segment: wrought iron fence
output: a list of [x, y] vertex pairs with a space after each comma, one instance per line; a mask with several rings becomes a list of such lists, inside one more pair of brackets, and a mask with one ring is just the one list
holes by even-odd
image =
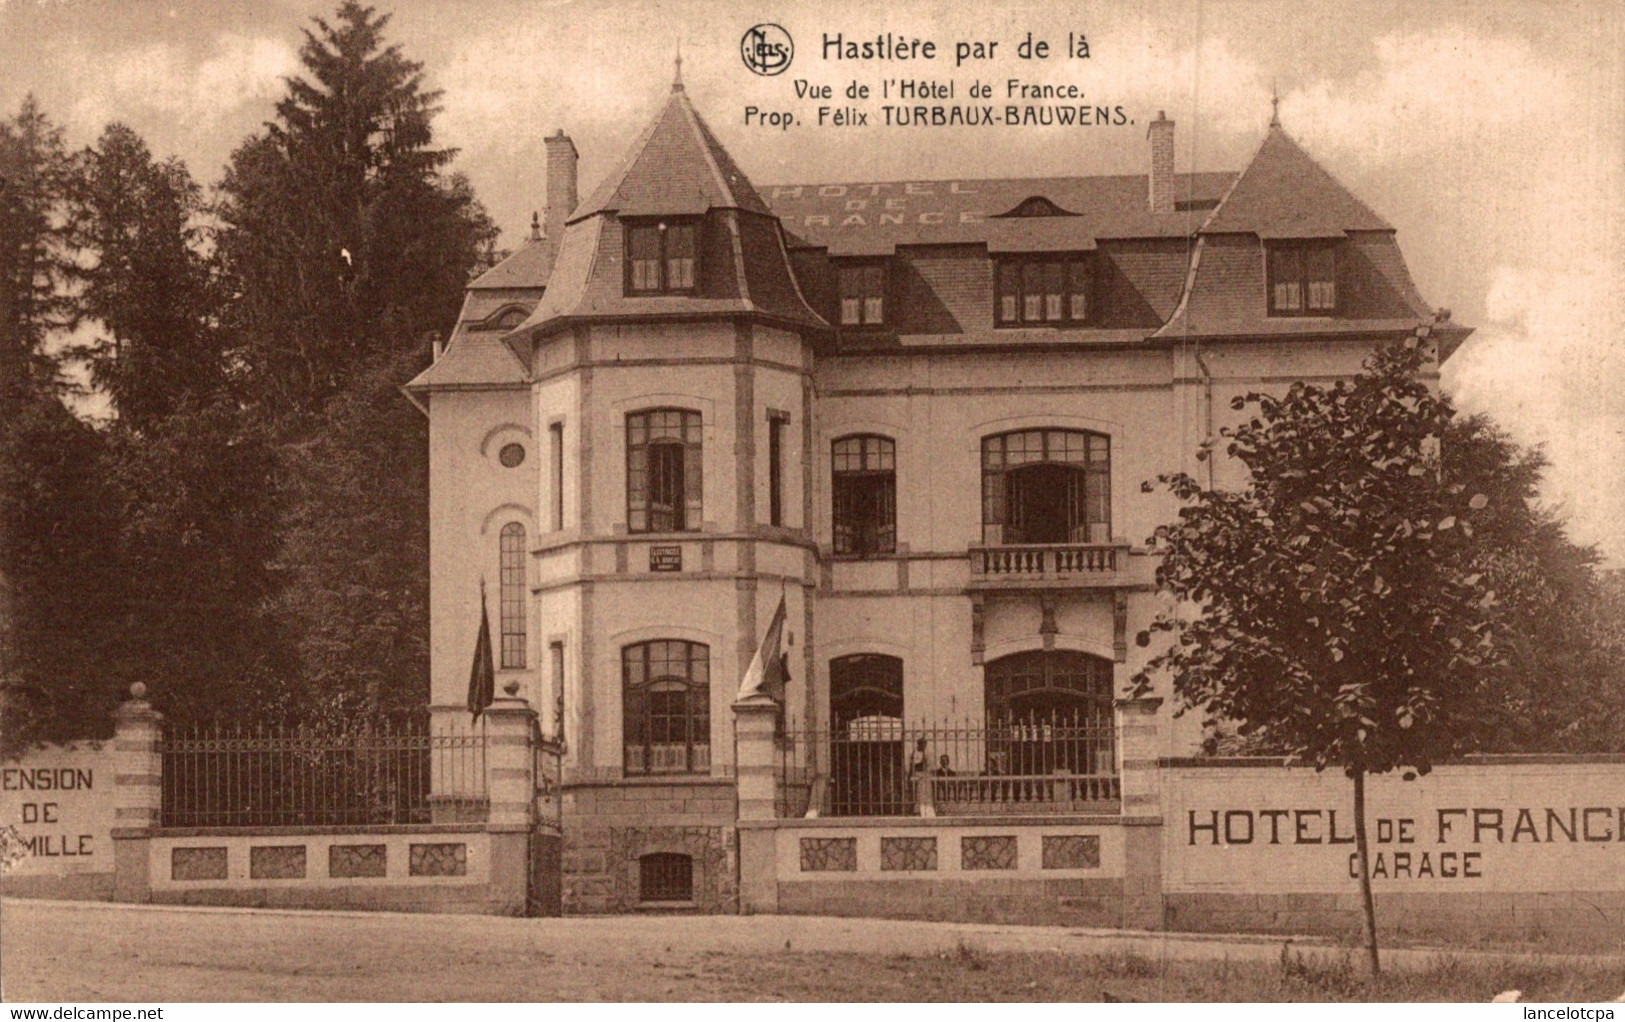
[[161, 822], [165, 826], [361, 826], [431, 822], [431, 800], [470, 803], [486, 799], [485, 741], [481, 732], [432, 731], [426, 716], [397, 721], [377, 721], [338, 727], [280, 727], [213, 725], [171, 727], [160, 742], [162, 762]]
[[831, 731], [788, 725], [777, 747], [777, 808], [779, 816], [917, 816], [926, 805], [938, 816], [964, 816], [1091, 811], [1113, 808], [1120, 798], [1112, 725], [1084, 715], [1054, 714], [942, 724], [907, 724], [893, 717], [866, 717], [850, 721]]

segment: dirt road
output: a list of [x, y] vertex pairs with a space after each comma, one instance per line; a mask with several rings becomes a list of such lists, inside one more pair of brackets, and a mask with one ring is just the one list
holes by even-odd
[[[837, 955], [907, 973], [911, 963], [1023, 952], [1071, 956], [1118, 954], [1128, 961], [1279, 962], [1281, 939], [1216, 939], [1055, 928], [801, 917], [623, 917], [546, 919], [158, 907], [10, 900], [0, 901], [0, 995], [8, 1001], [170, 1001], [629, 1000], [841, 998], [843, 978]], [[1391, 968], [1421, 968], [1437, 956], [1416, 951], [1388, 953]], [[908, 975], [898, 975], [898, 996], [909, 994]], [[889, 986], [864, 987], [867, 996], [884, 997]]]

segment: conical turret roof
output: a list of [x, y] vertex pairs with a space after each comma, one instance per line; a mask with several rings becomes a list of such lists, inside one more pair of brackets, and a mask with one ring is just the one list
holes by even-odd
[[1348, 231], [1392, 231], [1392, 227], [1321, 167], [1276, 123], [1272, 123], [1260, 148], [1203, 228], [1202, 233], [1253, 233], [1262, 238], [1303, 238], [1340, 236]]
[[614, 212], [622, 216], [667, 216], [700, 215], [713, 208], [736, 208], [771, 216], [770, 209], [692, 106], [681, 83], [673, 85], [671, 95], [660, 115], [647, 127], [620, 164], [571, 215], [571, 223], [602, 212]]

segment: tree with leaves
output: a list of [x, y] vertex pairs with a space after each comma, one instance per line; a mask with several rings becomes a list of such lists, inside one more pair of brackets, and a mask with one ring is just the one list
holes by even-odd
[[1454, 412], [1423, 378], [1424, 348], [1414, 339], [1375, 352], [1355, 378], [1325, 387], [1296, 382], [1280, 397], [1256, 393], [1235, 399], [1233, 408], [1257, 410], [1251, 420], [1221, 431], [1226, 453], [1249, 469], [1249, 482], [1240, 490], [1208, 489], [1184, 473], [1162, 479], [1182, 504], [1177, 521], [1158, 528], [1149, 543], [1161, 557], [1156, 582], [1174, 601], [1139, 638], [1145, 646], [1160, 632], [1170, 640], [1136, 678], [1137, 695], [1150, 691], [1154, 677], [1168, 675], [1184, 706], [1203, 709], [1211, 722], [1231, 721], [1243, 735], [1265, 733], [1272, 744], [1320, 769], [1339, 768], [1352, 780], [1357, 856], [1371, 970], [1379, 967], [1365, 818], [1366, 778], [1400, 768], [1426, 774], [1437, 760], [1469, 749], [1502, 655], [1494, 640], [1499, 607], [1484, 570], [1485, 536], [1476, 530], [1490, 499], [1456, 479], [1439, 451]]

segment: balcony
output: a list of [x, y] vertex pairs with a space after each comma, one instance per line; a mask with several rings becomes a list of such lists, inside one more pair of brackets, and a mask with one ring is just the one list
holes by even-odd
[[972, 589], [1071, 588], [1116, 588], [1131, 584], [1128, 567], [1129, 543], [1095, 543], [1091, 544], [1023, 544], [972, 546], [968, 551]]

